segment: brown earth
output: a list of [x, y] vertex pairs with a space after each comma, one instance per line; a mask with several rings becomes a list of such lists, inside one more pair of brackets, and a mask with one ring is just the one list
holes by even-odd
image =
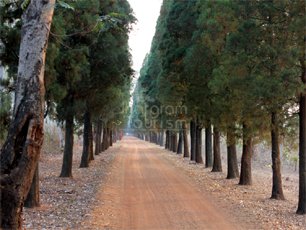
[[[286, 201], [270, 200], [271, 190], [272, 170], [260, 161], [262, 156], [258, 159], [254, 158], [252, 166], [253, 186], [238, 186], [238, 179], [226, 180], [226, 168], [220, 173], [211, 173], [211, 168], [207, 168], [202, 164], [196, 164], [178, 154], [169, 151], [159, 146], [133, 138], [124, 137], [123, 141], [116, 142], [113, 147], [97, 156], [90, 164], [89, 168], [79, 168], [82, 150], [81, 142], [75, 141], [73, 165], [73, 178], [59, 178], [63, 157], [57, 146], [45, 145], [40, 164], [40, 197], [41, 207], [32, 209], [24, 208], [24, 229], [123, 229], [135, 228], [160, 229], [200, 228], [225, 229], [231, 228], [254, 229], [306, 229], [306, 218], [302, 215], [296, 215], [298, 192], [298, 174], [284, 171], [283, 176], [283, 184]], [[53, 143], [56, 138], [50, 134], [49, 142]]]
[[91, 228], [100, 229], [104, 228], [127, 229], [243, 229], [251, 227], [233, 222], [238, 219], [227, 213], [216, 205], [212, 196], [199, 190], [198, 186], [168, 160], [159, 154], [156, 147], [148, 143], [132, 137], [126, 137], [123, 145], [117, 156], [107, 182], [100, 194], [102, 199], [99, 205], [97, 205], [93, 213], [94, 217], [90, 221], [86, 227]]

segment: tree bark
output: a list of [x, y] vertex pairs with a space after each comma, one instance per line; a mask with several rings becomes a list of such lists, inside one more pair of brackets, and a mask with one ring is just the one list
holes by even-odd
[[281, 163], [279, 145], [279, 130], [278, 126], [279, 124], [277, 120], [277, 113], [273, 112], [272, 111], [271, 117], [271, 121], [272, 125], [271, 130], [272, 153], [272, 170], [273, 174], [272, 185], [272, 192], [271, 199], [273, 199], [284, 200], [285, 198], [283, 194], [282, 184], [281, 171]]
[[1, 151], [0, 183], [1, 191], [0, 228], [7, 229], [20, 229], [22, 226], [22, 220], [21, 215], [24, 201], [29, 191], [41, 152], [44, 135], [43, 131], [44, 113], [44, 97], [45, 93], [44, 82], [44, 78], [45, 56], [51, 22], [53, 15], [53, 6], [56, 0], [51, 0], [47, 2], [44, 0], [38, 0], [34, 2], [31, 1], [27, 9], [22, 16], [22, 24], [18, 72], [15, 93], [15, 100], [13, 116], [13, 120], [9, 128], [8, 135]]
[[161, 131], [160, 141], [159, 145], [162, 146], [164, 145], [164, 131], [162, 128]]
[[208, 124], [205, 130], [205, 167], [212, 167], [213, 163], [212, 154], [212, 135], [211, 124], [209, 121]]
[[116, 129], [114, 128], [112, 132], [113, 133], [113, 137], [112, 142], [115, 143], [116, 143]]
[[225, 179], [231, 179], [238, 178], [239, 176], [238, 163], [237, 158], [236, 147], [236, 143], [234, 135], [231, 134], [230, 131], [227, 134], [227, 151], [228, 155], [227, 156], [228, 167], [227, 178]]
[[169, 132], [170, 131], [166, 130], [166, 138], [165, 149], [169, 149]]
[[203, 164], [202, 151], [202, 129], [200, 125], [198, 124], [196, 124], [196, 155], [195, 159], [196, 163], [198, 163]]
[[110, 146], [113, 146], [113, 133], [112, 129], [109, 130], [110, 134]]
[[184, 157], [189, 157], [189, 148], [188, 141], [187, 132], [186, 125], [183, 121], [183, 134], [184, 150]]
[[92, 116], [90, 112], [90, 120], [89, 135], [89, 162], [93, 160], [94, 160], [93, 145], [93, 141], [94, 143], [93, 138], [94, 140], [93, 135], [93, 131]]
[[[61, 172], [60, 177], [72, 177], [72, 169], [73, 149], [73, 145], [74, 139], [73, 135], [74, 129], [74, 117], [73, 112], [69, 109], [68, 108], [66, 116], [65, 141], [65, 146], [63, 160], [62, 168]], [[73, 104], [74, 96], [70, 94], [67, 99], [69, 106], [67, 106], [71, 108]]]
[[103, 128], [103, 133], [102, 148], [102, 152], [104, 152], [107, 148], [107, 129], [105, 128]]
[[108, 123], [107, 127], [106, 131], [107, 129], [107, 136], [106, 134], [107, 138], [107, 141], [106, 144], [107, 142], [106, 147], [106, 151], [110, 146], [110, 132], [109, 123]]
[[172, 150], [173, 152], [177, 152], [177, 143], [178, 145], [177, 140], [177, 133], [173, 133], [172, 136]]
[[196, 125], [194, 121], [192, 121], [194, 120], [190, 121], [190, 128], [191, 144], [191, 156], [190, 160], [193, 161], [195, 160], [196, 156]]
[[99, 155], [101, 146], [100, 147], [101, 143], [101, 122], [99, 117], [98, 116], [97, 123], [97, 131], [96, 140], [95, 155]]
[[173, 140], [172, 133], [173, 132], [169, 131], [169, 151], [172, 151], [173, 147], [172, 149], [172, 144]]
[[122, 140], [123, 136], [122, 130], [119, 130], [119, 140]]
[[251, 137], [246, 136], [247, 128], [245, 124], [243, 124], [243, 133], [244, 137], [243, 142], [243, 150], [241, 162], [241, 169], [239, 185], [251, 185], [252, 183], [251, 168], [252, 150], [252, 142]]
[[183, 140], [183, 135], [181, 130], [180, 129], [179, 135], [179, 139], [177, 149], [177, 154], [182, 154], [182, 146], [183, 142], [182, 144]]
[[[89, 110], [88, 109], [85, 111], [84, 118], [84, 126], [83, 143], [83, 150], [81, 160], [80, 168], [89, 167], [90, 142], [90, 130], [91, 128], [90, 123], [91, 118]], [[88, 104], [86, 101], [86, 106], [87, 108]]]
[[[298, 205], [297, 214], [306, 214], [306, 94], [305, 96], [306, 91], [306, 89], [300, 96], [300, 107], [299, 118], [300, 122], [299, 127], [299, 177], [299, 198]], [[303, 71], [301, 77], [303, 84], [306, 85], [306, 66], [302, 64]], [[305, 56], [304, 54], [304, 58], [305, 60]]]
[[220, 137], [218, 129], [215, 127], [214, 126], [213, 133], [213, 148], [214, 152], [213, 167], [212, 172], [222, 172], [221, 151], [220, 153]]
[[101, 119], [101, 123], [100, 138], [100, 145], [99, 152], [100, 154], [103, 150], [102, 151], [103, 147], [103, 140], [104, 136], [103, 135], [103, 131], [104, 129], [102, 120]]
[[30, 208], [39, 207], [40, 207], [39, 196], [39, 164], [37, 164], [37, 165], [32, 182], [31, 187], [28, 194], [26, 199], [24, 203], [24, 207]]

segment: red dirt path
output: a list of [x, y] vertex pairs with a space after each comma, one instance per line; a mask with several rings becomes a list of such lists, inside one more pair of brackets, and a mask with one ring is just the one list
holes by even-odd
[[88, 228], [105, 229], [195, 229], [242, 229], [244, 228], [233, 222], [233, 218], [228, 214], [225, 214], [220, 208], [214, 205], [213, 201], [213, 197], [200, 191], [196, 184], [191, 181], [172, 164], [166, 159], [157, 154], [156, 150], [148, 143], [132, 137], [125, 137], [123, 145], [118, 152], [110, 174], [103, 190], [99, 193], [100, 199], [100, 203], [96, 207], [93, 213], [93, 218], [86, 224]]

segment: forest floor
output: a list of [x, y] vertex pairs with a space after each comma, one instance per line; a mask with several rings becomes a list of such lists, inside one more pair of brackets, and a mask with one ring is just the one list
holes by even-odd
[[95, 157], [88, 168], [79, 169], [82, 147], [77, 145], [74, 150], [73, 175], [72, 179], [59, 178], [63, 155], [55, 152], [43, 153], [40, 162], [40, 197], [41, 207], [32, 209], [24, 208], [24, 229], [145, 229], [269, 229], [306, 229], [306, 221], [304, 216], [296, 215], [297, 201], [297, 176], [283, 174], [283, 182], [285, 201], [269, 200], [271, 190], [271, 168], [263, 169], [255, 166], [252, 171], [253, 177], [253, 186], [238, 186], [238, 179], [226, 180], [226, 172], [218, 173], [212, 173], [202, 165], [193, 163], [181, 156], [156, 145], [129, 137], [125, 137], [124, 141], [117, 142], [108, 150]]

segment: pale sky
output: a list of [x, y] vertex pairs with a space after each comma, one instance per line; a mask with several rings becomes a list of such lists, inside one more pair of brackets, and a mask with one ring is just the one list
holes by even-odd
[[156, 23], [160, 12], [160, 8], [163, 0], [128, 0], [130, 4], [134, 11], [135, 15], [138, 20], [137, 24], [132, 28], [134, 28], [130, 35], [129, 40], [129, 45], [131, 49], [131, 53], [133, 57], [133, 69], [138, 72], [139, 72], [146, 54], [150, 51], [151, 44], [155, 31]]

